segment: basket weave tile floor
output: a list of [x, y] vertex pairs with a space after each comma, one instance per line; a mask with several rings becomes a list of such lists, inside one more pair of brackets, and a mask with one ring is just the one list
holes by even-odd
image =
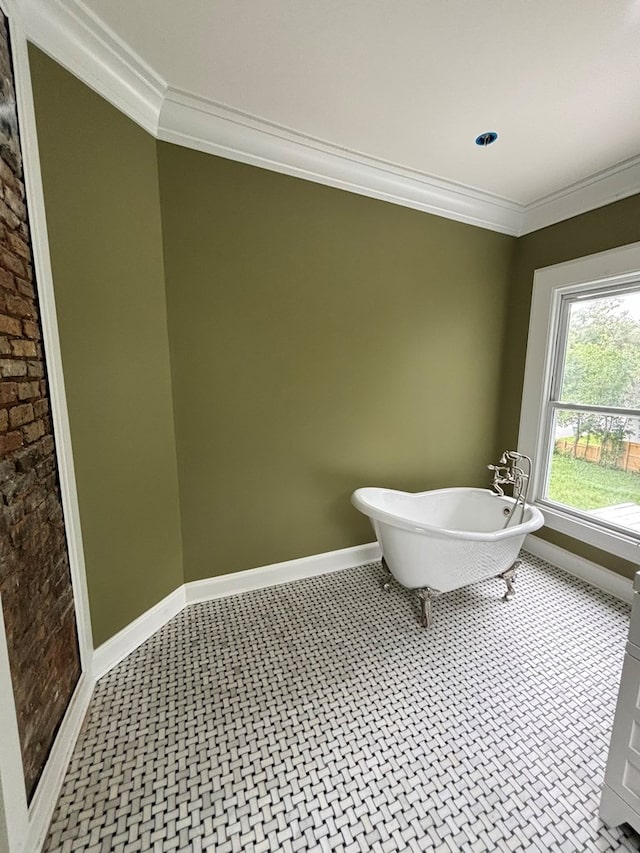
[[414, 597], [397, 585], [387, 594], [381, 588], [379, 563], [189, 607], [99, 682], [64, 784], [45, 848], [49, 851], [275, 851], [471, 851], [637, 851], [640, 838], [627, 827], [610, 831], [598, 819], [597, 810], [628, 624], [629, 607], [526, 554], [513, 601], [502, 603], [503, 583], [491, 580], [443, 596], [434, 603], [435, 627], [422, 630]]

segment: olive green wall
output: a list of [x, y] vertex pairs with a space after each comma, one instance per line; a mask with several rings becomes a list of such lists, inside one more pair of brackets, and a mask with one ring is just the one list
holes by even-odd
[[[518, 239], [516, 248], [508, 310], [508, 323], [503, 360], [503, 380], [504, 410], [500, 422], [501, 445], [516, 446], [518, 432], [534, 269], [566, 261], [640, 240], [640, 196], [634, 196], [540, 230]], [[545, 528], [539, 535], [553, 543], [629, 577], [633, 577], [636, 565]]]
[[[351, 490], [366, 483], [411, 489], [486, 482], [485, 465], [517, 437], [533, 269], [640, 239], [640, 198], [629, 199], [518, 239], [156, 141], [34, 48], [30, 49], [51, 250], [95, 640], [98, 645], [183, 582], [371, 541], [370, 524], [348, 504]], [[559, 535], [545, 534], [550, 540], [629, 575], [631, 566]]]
[[183, 583], [174, 429], [173, 425], [156, 150], [153, 138], [33, 47], [30, 56], [56, 301], [81, 518], [94, 639], [99, 644]]
[[514, 238], [164, 143], [159, 143], [159, 167], [186, 581], [360, 544], [374, 539], [369, 522], [349, 505], [350, 494], [357, 486], [376, 485], [415, 490], [487, 482], [486, 464], [495, 457], [503, 319]]

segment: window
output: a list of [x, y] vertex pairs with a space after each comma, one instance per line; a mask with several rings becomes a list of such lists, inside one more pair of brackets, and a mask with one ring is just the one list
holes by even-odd
[[631, 560], [640, 560], [640, 242], [630, 246], [535, 271], [518, 450], [534, 458], [531, 497], [544, 513], [547, 526]]

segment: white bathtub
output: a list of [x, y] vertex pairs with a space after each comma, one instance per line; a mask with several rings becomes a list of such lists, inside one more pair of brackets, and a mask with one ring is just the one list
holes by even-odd
[[[428, 590], [431, 596], [459, 588], [488, 577], [502, 575], [514, 565], [526, 535], [540, 528], [544, 521], [542, 514], [536, 507], [526, 504], [523, 521], [519, 524], [519, 511], [505, 530], [506, 513], [513, 507], [514, 499], [497, 495], [489, 489], [452, 488], [429, 491], [415, 494], [380, 488], [360, 488], [351, 495], [354, 506], [370, 518], [387, 567], [398, 582], [409, 589]], [[429, 614], [423, 613], [423, 621], [430, 622]]]

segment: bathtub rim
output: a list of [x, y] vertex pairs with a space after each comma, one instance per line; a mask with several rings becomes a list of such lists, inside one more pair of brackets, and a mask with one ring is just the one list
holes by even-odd
[[410, 492], [380, 487], [361, 487], [352, 492], [351, 501], [355, 508], [374, 521], [412, 532], [447, 539], [486, 542], [496, 542], [528, 534], [540, 529], [544, 523], [544, 517], [539, 509], [531, 504], [525, 504], [525, 509], [531, 516], [520, 524], [499, 530], [486, 532], [452, 529], [410, 520], [383, 509], [367, 500], [364, 493], [387, 494], [418, 497], [428, 495], [460, 493], [470, 494], [474, 493], [490, 496], [510, 505], [516, 502], [512, 497], [498, 495], [490, 489], [471, 487], [453, 487], [415, 492]]

